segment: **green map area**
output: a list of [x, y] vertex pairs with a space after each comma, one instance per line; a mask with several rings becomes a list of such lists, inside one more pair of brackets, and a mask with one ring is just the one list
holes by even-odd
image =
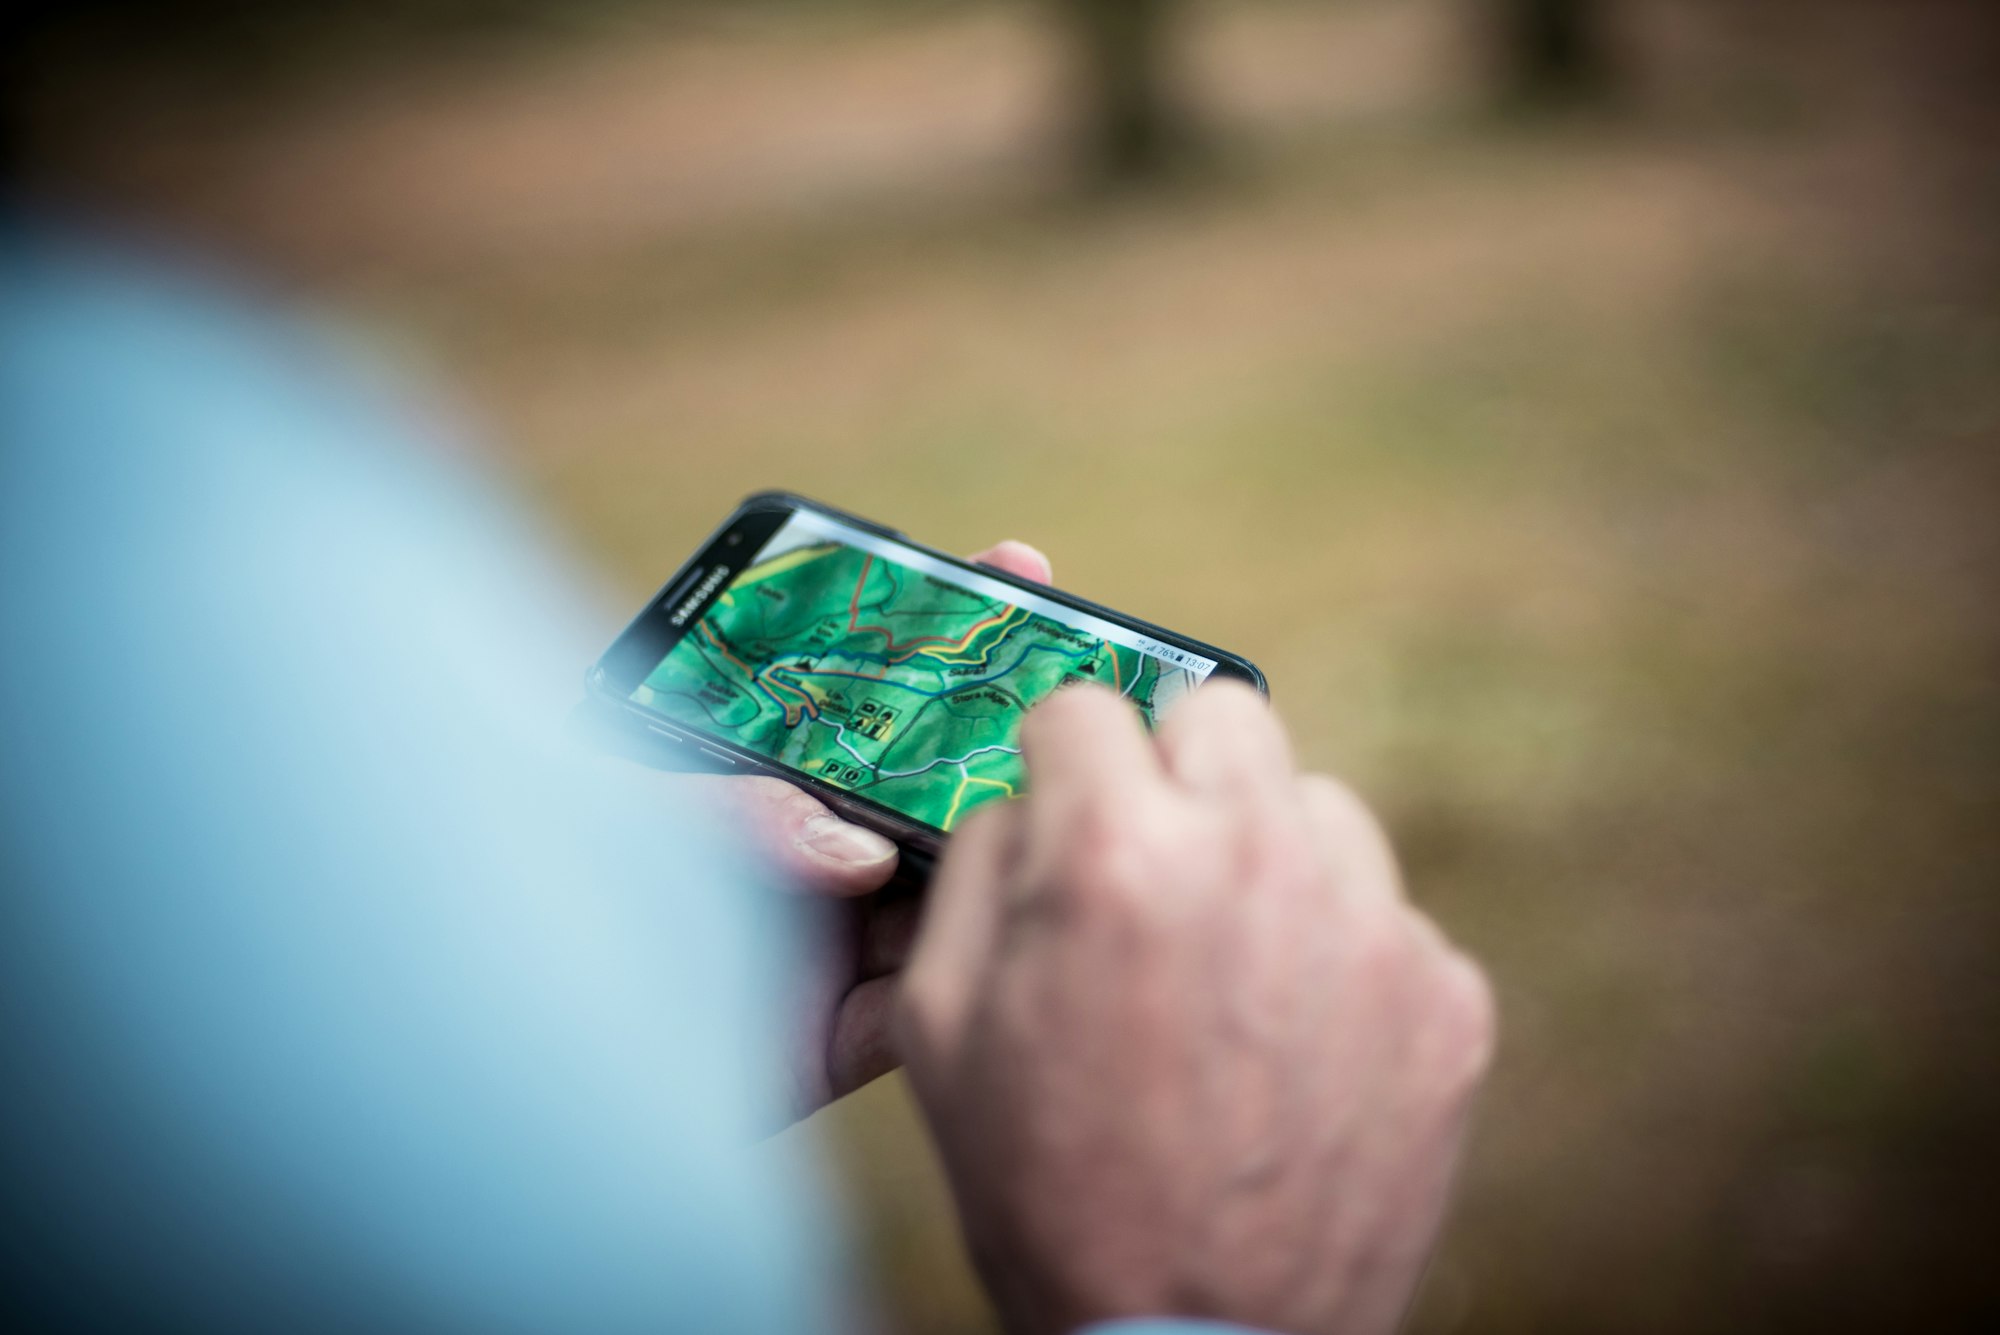
[[1017, 739], [1022, 716], [1030, 707], [1070, 681], [1099, 681], [1128, 696], [1151, 718], [1160, 697], [1185, 689], [1184, 672], [1134, 648], [1113, 645], [1068, 625], [837, 542], [784, 550], [746, 569], [633, 693], [636, 703], [868, 797], [929, 825], [948, 830], [979, 804], [1017, 792], [1022, 776]]

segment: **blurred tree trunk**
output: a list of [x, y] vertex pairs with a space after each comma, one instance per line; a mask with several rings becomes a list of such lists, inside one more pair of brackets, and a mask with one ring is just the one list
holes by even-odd
[[1505, 92], [1518, 101], [1540, 104], [1592, 101], [1609, 93], [1613, 74], [1604, 25], [1604, 6], [1600, 0], [1486, 0], [1495, 8], [1488, 14], [1498, 46], [1496, 54]]
[[1187, 131], [1171, 93], [1167, 58], [1172, 17], [1179, 0], [1060, 0], [1078, 44], [1080, 105], [1079, 146], [1088, 168], [1099, 180], [1118, 184], [1157, 175], [1174, 163]]

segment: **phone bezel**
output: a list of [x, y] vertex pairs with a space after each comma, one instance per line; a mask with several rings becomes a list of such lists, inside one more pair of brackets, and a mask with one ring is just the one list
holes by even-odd
[[674, 751], [674, 758], [690, 767], [771, 775], [804, 788], [844, 816], [914, 849], [935, 853], [949, 834], [878, 802], [637, 704], [629, 696], [659, 662], [702, 619], [711, 604], [791, 514], [805, 509], [894, 542], [940, 562], [999, 581], [1216, 661], [1210, 680], [1229, 677], [1269, 694], [1264, 674], [1247, 658], [1055, 588], [933, 548], [876, 522], [790, 492], [764, 491], [749, 495], [653, 595], [588, 672], [586, 683], [593, 698]]

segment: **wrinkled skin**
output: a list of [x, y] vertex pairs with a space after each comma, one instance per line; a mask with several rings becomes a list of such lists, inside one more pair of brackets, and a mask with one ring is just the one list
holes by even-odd
[[1295, 772], [1283, 730], [1254, 691], [1220, 682], [1197, 691], [1149, 738], [1127, 703], [1094, 686], [1064, 691], [1029, 715], [1023, 734], [1030, 796], [980, 810], [950, 842], [902, 988], [898, 1027], [913, 1086], [938, 1141], [974, 1258], [1011, 1332], [1040, 1335], [1119, 1315], [1206, 1315], [1283, 1333], [1362, 1335], [1392, 1330], [1404, 1313], [1439, 1228], [1470, 1099], [1489, 1061], [1496, 1020], [1483, 974], [1404, 900], [1390, 851], [1369, 812], [1334, 780]]

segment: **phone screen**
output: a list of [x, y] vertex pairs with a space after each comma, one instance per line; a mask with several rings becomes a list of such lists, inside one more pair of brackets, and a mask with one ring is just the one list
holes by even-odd
[[1023, 775], [1018, 739], [1023, 714], [1066, 684], [1096, 681], [1130, 699], [1151, 724], [1216, 670], [1215, 661], [818, 513], [795, 510], [631, 692], [636, 705], [867, 798], [923, 824], [948, 832], [976, 806], [1020, 791]]

